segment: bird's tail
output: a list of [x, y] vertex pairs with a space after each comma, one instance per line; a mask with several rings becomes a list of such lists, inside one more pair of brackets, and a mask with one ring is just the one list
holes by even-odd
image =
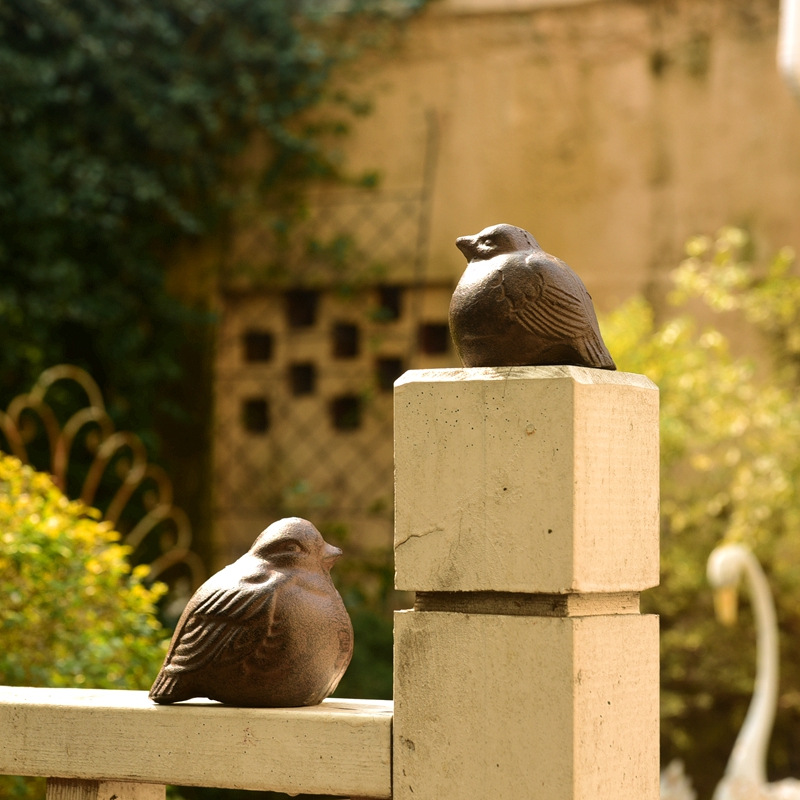
[[597, 368], [612, 370], [616, 370], [616, 365], [604, 343], [599, 336], [588, 335], [580, 342], [579, 347], [582, 351], [582, 355], [588, 365]]
[[162, 669], [152, 686], [149, 695], [150, 699], [159, 704], [169, 704], [183, 700], [189, 699], [194, 695], [183, 686], [179, 676], [172, 675]]

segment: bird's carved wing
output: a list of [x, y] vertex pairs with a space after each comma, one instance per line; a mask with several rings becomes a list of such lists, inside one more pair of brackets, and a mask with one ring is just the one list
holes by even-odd
[[172, 675], [190, 672], [200, 669], [210, 662], [223, 663], [241, 658], [260, 643], [253, 635], [252, 619], [258, 616], [263, 617], [258, 626], [258, 630], [270, 629], [274, 612], [276, 587], [275, 582], [249, 584], [243, 582], [231, 588], [216, 589], [198, 603], [181, 622], [172, 641], [163, 669]]
[[591, 308], [591, 301], [584, 286], [568, 268], [562, 267], [556, 259], [550, 260], [545, 254], [533, 252], [526, 259], [526, 264], [533, 269], [533, 282], [528, 290], [519, 293], [507, 292], [514, 316], [522, 326], [535, 335], [549, 339], [567, 341], [585, 333], [592, 326], [590, 321], [595, 314], [592, 307], [587, 315], [587, 303]]

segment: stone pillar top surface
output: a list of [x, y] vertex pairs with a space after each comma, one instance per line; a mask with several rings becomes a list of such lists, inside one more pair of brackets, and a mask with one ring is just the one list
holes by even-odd
[[589, 368], [567, 365], [549, 366], [497, 367], [431, 369], [408, 370], [394, 382], [396, 390], [408, 384], [427, 382], [449, 383], [454, 382], [471, 382], [513, 380], [570, 379], [576, 383], [599, 385], [622, 385], [657, 390], [657, 386], [648, 378], [641, 374]]

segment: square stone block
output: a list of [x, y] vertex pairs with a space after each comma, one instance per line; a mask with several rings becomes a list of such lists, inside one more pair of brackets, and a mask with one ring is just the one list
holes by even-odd
[[628, 615], [552, 618], [405, 611], [395, 614], [395, 692], [393, 734], [393, 799], [488, 800], [657, 800], [659, 793], [659, 657], [657, 616]]
[[409, 371], [395, 383], [395, 556], [397, 589], [424, 591], [502, 591], [551, 593], [640, 591], [659, 583], [659, 446], [657, 387], [642, 375], [558, 365], [554, 367], [483, 368]]

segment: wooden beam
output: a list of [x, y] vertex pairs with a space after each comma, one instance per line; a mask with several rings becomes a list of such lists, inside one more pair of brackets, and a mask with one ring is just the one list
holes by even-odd
[[253, 709], [229, 707], [210, 701], [191, 701], [169, 706], [158, 706], [148, 699], [146, 692], [0, 687], [0, 729], [4, 745], [0, 749], [0, 774], [39, 776], [106, 781], [126, 781], [378, 798], [391, 798], [391, 731], [393, 707], [392, 701], [328, 700], [317, 706], [286, 709]]
[[163, 784], [95, 781], [56, 778], [47, 779], [46, 800], [165, 800], [166, 788]]

